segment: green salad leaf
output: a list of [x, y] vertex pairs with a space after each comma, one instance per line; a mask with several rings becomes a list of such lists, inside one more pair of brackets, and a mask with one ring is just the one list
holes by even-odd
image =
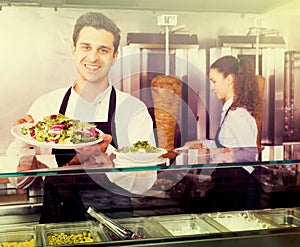
[[124, 147], [120, 148], [114, 150], [117, 152], [122, 153], [137, 152], [152, 153], [156, 153], [161, 152], [161, 149], [158, 148], [153, 146], [147, 141], [139, 141], [129, 146]]
[[100, 138], [100, 134], [95, 125], [87, 122], [82, 122], [78, 120], [71, 119], [64, 115], [59, 113], [53, 115], [45, 116], [42, 121], [37, 122], [36, 124], [28, 128], [24, 127], [20, 130], [23, 135], [29, 135], [33, 138], [40, 142], [50, 142], [62, 144], [76, 144], [90, 142], [98, 140]]

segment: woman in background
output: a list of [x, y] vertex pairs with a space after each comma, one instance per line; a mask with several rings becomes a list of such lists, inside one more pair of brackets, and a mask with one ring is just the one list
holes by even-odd
[[242, 147], [257, 147], [257, 129], [256, 118], [258, 117], [261, 101], [256, 77], [253, 69], [248, 62], [239, 60], [233, 56], [223, 56], [215, 61], [210, 67], [209, 76], [211, 83], [211, 90], [215, 92], [218, 98], [224, 102], [222, 111], [220, 124], [214, 140], [202, 140], [187, 142], [185, 146], [193, 145], [197, 142], [201, 142], [204, 147], [213, 148], [221, 148], [225, 147], [229, 148]]
[[[215, 92], [219, 99], [224, 102], [222, 110], [220, 125], [214, 140], [200, 140], [203, 146], [209, 148], [222, 148], [257, 147], [257, 129], [256, 118], [258, 115], [261, 100], [259, 97], [258, 85], [254, 70], [246, 61], [241, 61], [232, 56], [225, 56], [216, 60], [210, 67], [209, 76], [211, 83], [211, 89]], [[231, 168], [219, 168], [215, 170], [212, 176], [215, 181], [215, 187], [206, 193], [209, 200], [209, 209], [213, 211], [220, 211], [250, 209], [257, 207], [258, 203], [258, 188], [257, 183], [252, 173], [254, 168], [250, 166], [243, 166]], [[188, 146], [196, 141], [185, 144]]]
[[232, 56], [224, 56], [213, 63], [210, 68], [209, 76], [211, 83], [211, 89], [215, 92], [219, 99], [224, 100], [224, 105], [222, 111], [221, 123], [215, 139], [215, 143], [217, 147], [247, 147], [256, 146], [257, 136], [257, 131], [256, 118], [258, 114], [258, 109], [260, 102], [257, 80], [253, 71], [248, 63], [241, 61]]

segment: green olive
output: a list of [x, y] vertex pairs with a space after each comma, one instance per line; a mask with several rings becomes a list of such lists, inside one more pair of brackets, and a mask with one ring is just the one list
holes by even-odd
[[93, 238], [91, 233], [89, 232], [84, 231], [84, 232], [76, 234], [72, 233], [72, 234], [61, 233], [57, 233], [50, 235], [49, 234], [47, 238], [48, 240], [48, 244], [51, 245], [67, 245], [78, 243], [89, 243], [94, 242]]

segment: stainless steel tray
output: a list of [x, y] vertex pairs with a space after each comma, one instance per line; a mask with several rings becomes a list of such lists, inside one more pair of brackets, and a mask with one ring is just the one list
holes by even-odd
[[198, 216], [194, 214], [184, 214], [182, 215], [157, 216], [150, 217], [149, 220], [155, 223], [159, 226], [163, 228], [165, 232], [167, 232], [172, 236], [182, 236], [186, 235], [205, 234], [218, 233], [222, 231], [211, 224], [209, 219], [203, 216]]
[[0, 246], [22, 246], [23, 244], [27, 246], [37, 246], [36, 240], [36, 236], [35, 227], [19, 227], [15, 226], [11, 228], [1, 227], [0, 230]]
[[261, 216], [267, 219], [268, 220], [273, 222], [283, 227], [300, 227], [300, 211], [296, 210], [292, 208], [283, 208], [281, 209], [267, 209], [255, 211], [256, 214]]
[[43, 245], [52, 246], [58, 246], [68, 244], [70, 245], [86, 243], [95, 243], [104, 242], [109, 240], [102, 228], [99, 225], [92, 221], [86, 221], [82, 222], [62, 223], [57, 223], [45, 224], [40, 226], [41, 230]]
[[278, 228], [279, 226], [274, 222], [270, 221], [267, 219], [259, 216], [250, 211], [233, 211], [231, 212], [225, 212], [205, 214], [207, 216], [217, 223], [221, 225], [227, 229], [232, 232], [243, 231], [270, 229]]

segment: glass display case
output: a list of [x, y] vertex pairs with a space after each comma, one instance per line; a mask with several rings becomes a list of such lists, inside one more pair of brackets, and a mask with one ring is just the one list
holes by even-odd
[[[192, 246], [252, 246], [259, 243], [265, 246], [298, 246], [300, 239], [300, 172], [300, 144], [290, 144], [278, 146], [265, 146], [261, 151], [256, 148], [192, 149], [178, 149], [174, 152], [167, 153], [156, 162], [141, 163], [117, 162], [114, 154], [103, 154], [97, 158], [95, 164], [87, 166], [79, 165], [58, 167], [55, 162], [57, 157], [50, 155], [0, 156], [0, 164], [0, 245], [15, 242], [21, 246], [83, 245], [108, 246], [184, 246], [188, 244]], [[105, 224], [96, 220], [87, 213], [87, 207], [93, 207], [132, 233], [130, 239], [121, 239], [109, 230]]]

